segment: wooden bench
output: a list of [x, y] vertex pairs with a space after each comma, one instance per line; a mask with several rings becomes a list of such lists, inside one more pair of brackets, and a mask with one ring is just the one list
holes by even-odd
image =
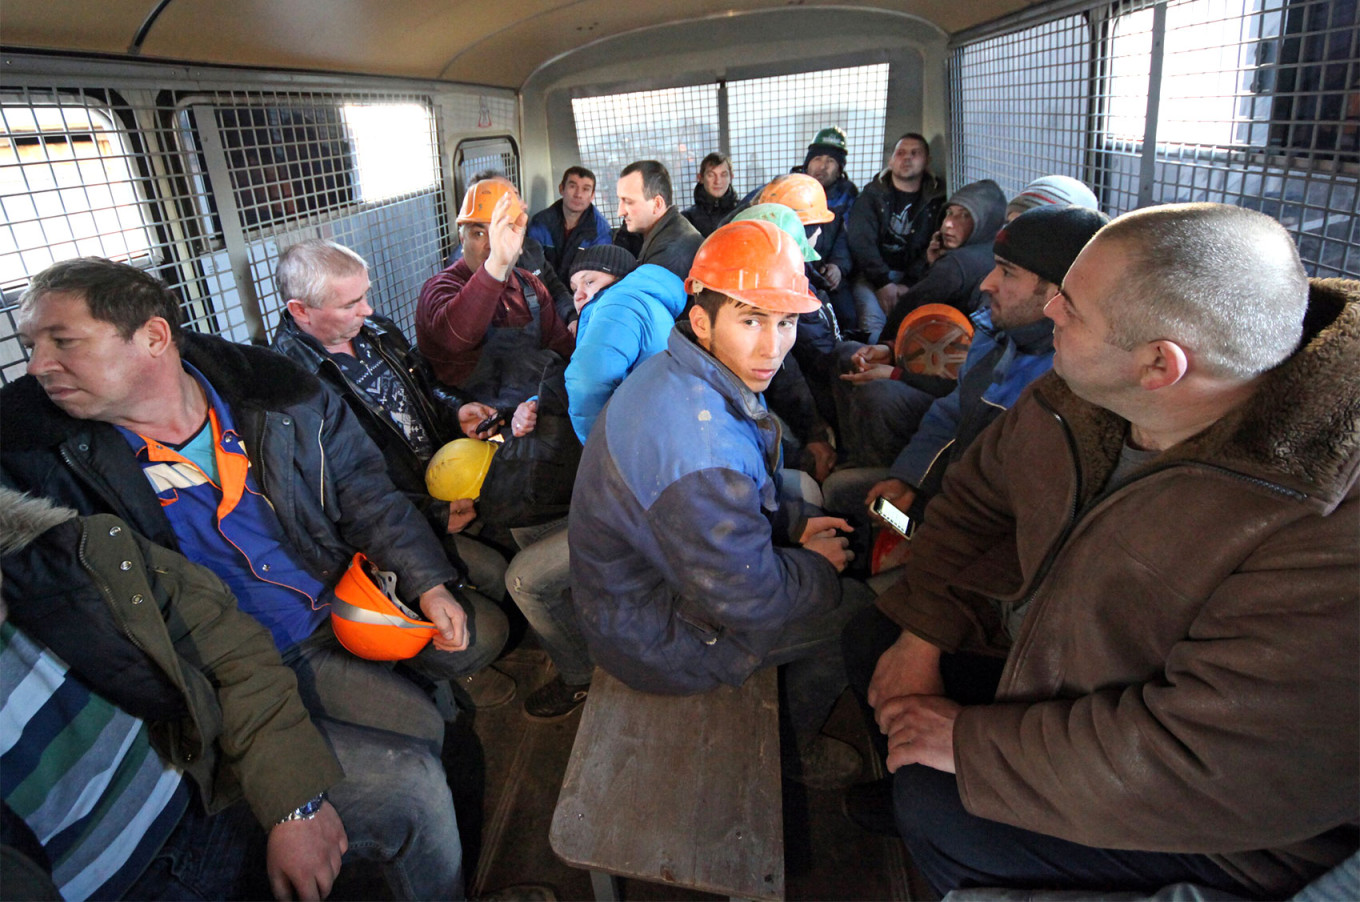
[[552, 849], [569, 865], [589, 870], [597, 900], [617, 900], [619, 876], [745, 899], [782, 899], [784, 894], [783, 843], [776, 668], [759, 670], [739, 688], [725, 687], [697, 696], [663, 696], [637, 692], [596, 668], [549, 832]]

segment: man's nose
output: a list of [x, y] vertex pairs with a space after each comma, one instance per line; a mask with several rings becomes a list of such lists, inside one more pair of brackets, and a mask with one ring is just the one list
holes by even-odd
[[28, 374], [37, 376], [56, 369], [56, 362], [53, 356], [39, 346], [35, 346], [29, 350], [29, 357], [26, 369]]
[[1056, 323], [1060, 320], [1062, 304], [1062, 296], [1059, 294], [1054, 294], [1046, 303], [1043, 309], [1044, 314]]

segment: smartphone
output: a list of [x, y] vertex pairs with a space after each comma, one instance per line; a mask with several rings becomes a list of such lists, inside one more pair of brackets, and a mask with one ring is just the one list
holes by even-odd
[[882, 518], [887, 524], [904, 537], [908, 537], [913, 525], [910, 517], [882, 496], [878, 496], [874, 501], [871, 508], [872, 512]]
[[504, 425], [504, 416], [498, 411], [493, 411], [493, 413], [480, 422], [474, 430], [476, 434], [480, 435], [489, 431], [500, 425]]

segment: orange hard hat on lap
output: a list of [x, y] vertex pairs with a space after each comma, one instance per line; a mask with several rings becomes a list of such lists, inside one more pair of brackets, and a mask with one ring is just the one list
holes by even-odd
[[809, 293], [809, 284], [805, 274], [803, 255], [796, 242], [780, 228], [765, 220], [743, 220], [722, 226], [706, 239], [697, 252], [685, 283], [686, 291], [694, 295], [707, 288], [761, 309], [783, 313], [811, 313], [820, 309], [820, 301]]
[[434, 624], [421, 619], [398, 600], [395, 594], [396, 575], [381, 571], [361, 553], [356, 553], [349, 567], [336, 585], [331, 606], [331, 624], [336, 637], [347, 650], [359, 657], [377, 661], [405, 660], [419, 653], [439, 631]]

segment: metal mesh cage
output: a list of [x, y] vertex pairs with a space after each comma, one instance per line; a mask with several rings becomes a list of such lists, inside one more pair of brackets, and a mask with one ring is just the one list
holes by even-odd
[[1092, 5], [1084, 12], [962, 41], [953, 51], [951, 78], [953, 126], [952, 184], [959, 185], [985, 177], [995, 178], [1010, 196], [1035, 177], [1059, 172], [1086, 180], [1112, 216], [1158, 202], [1208, 201], [1235, 204], [1272, 214], [1294, 234], [1305, 264], [1312, 275], [1360, 277], [1360, 230], [1356, 217], [1360, 151], [1360, 62], [1355, 0], [1177, 0], [1160, 4]]
[[705, 154], [719, 148], [717, 95], [713, 84], [572, 99], [581, 162], [598, 175], [594, 204], [614, 225], [618, 224], [616, 182], [622, 169], [635, 160], [656, 159], [666, 166], [672, 180], [673, 202], [687, 207], [689, 186], [685, 173], [694, 173]]
[[369, 262], [374, 307], [409, 331], [420, 286], [440, 268], [449, 244], [434, 108], [428, 95], [390, 93], [220, 90], [194, 91], [29, 86], [0, 91], [0, 283], [5, 300], [0, 328], [0, 378], [7, 382], [21, 374], [26, 356], [15, 335], [15, 303], [30, 277], [53, 262], [87, 254], [136, 264], [164, 279], [181, 300], [189, 327], [240, 341], [268, 341], [284, 303], [274, 286], [273, 272], [280, 250], [303, 238], [326, 237], [353, 248]]
[[595, 204], [616, 225], [617, 203], [613, 186], [620, 170], [635, 159], [658, 159], [666, 165], [672, 180], [674, 204], [689, 207], [701, 160], [710, 151], [726, 149], [733, 161], [733, 184], [740, 197], [802, 163], [806, 147], [822, 128], [839, 125], [848, 135], [847, 174], [860, 185], [873, 177], [881, 166], [889, 64], [881, 64], [722, 82], [694, 86], [572, 99], [580, 158], [599, 177]]

